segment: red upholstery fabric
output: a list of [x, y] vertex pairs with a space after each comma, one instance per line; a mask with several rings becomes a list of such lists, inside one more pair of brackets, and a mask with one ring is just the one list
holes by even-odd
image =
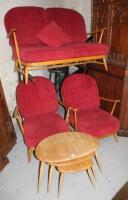
[[[78, 119], [77, 129], [78, 131], [87, 133], [96, 137], [101, 137], [113, 134], [119, 130], [119, 120], [113, 116], [109, 113], [99, 108], [99, 98], [98, 89], [95, 80], [90, 76], [86, 74], [73, 74], [68, 77], [63, 81], [61, 91], [63, 100], [68, 107], [70, 106], [78, 109], [77, 112], [77, 121]], [[74, 128], [74, 116], [73, 112], [71, 113], [70, 114], [70, 122]]]
[[[84, 132], [93, 136], [98, 137], [103, 137], [110, 134], [115, 133], [119, 130], [119, 120], [113, 116], [109, 113], [99, 108], [95, 108], [97, 109], [87, 110], [83, 110], [85, 111], [80, 110], [79, 109], [77, 113], [78, 123], [78, 129], [80, 132]], [[74, 116], [72, 115], [71, 114], [70, 118], [72, 126], [74, 127]]]
[[[41, 45], [37, 46], [21, 46], [20, 48], [20, 52], [21, 60], [25, 62], [32, 62], [47, 61], [63, 59], [70, 58], [74, 58], [90, 56], [105, 55], [107, 55], [109, 51], [109, 49], [108, 45], [104, 44], [92, 44], [84, 43], [80, 43], [78, 44], [70, 44], [59, 47], [53, 47]], [[12, 51], [14, 52], [13, 56], [14, 60], [16, 57], [15, 50]]]
[[63, 8], [49, 8], [47, 9], [46, 10], [46, 17], [48, 21], [54, 20], [57, 24], [61, 26], [61, 27], [64, 31], [65, 32], [69, 35], [72, 41], [77, 43], [86, 41], [87, 38], [85, 25], [83, 16], [79, 13], [78, 12], [71, 9]]
[[36, 37], [41, 40], [41, 41], [47, 45], [52, 46], [60, 46], [66, 44], [71, 43], [71, 40], [69, 36], [68, 37], [68, 33], [67, 35], [60, 26], [56, 24], [57, 23], [53, 20], [49, 23], [40, 31], [39, 32], [35, 37]]
[[[82, 16], [77, 12], [71, 9], [59, 8], [49, 8], [45, 10], [45, 9], [41, 7], [24, 6], [22, 7], [15, 7], [9, 10], [6, 14], [4, 18], [4, 22], [7, 33], [9, 33], [11, 29], [16, 29], [18, 42], [20, 46], [23, 45], [37, 45], [41, 44], [40, 40], [38, 40], [35, 36], [38, 32], [42, 30], [50, 21], [54, 20], [64, 31], [64, 32], [68, 34], [73, 42], [81, 42], [86, 41], [87, 36], [86, 35], [86, 30], [84, 20]], [[75, 26], [74, 24], [75, 21]], [[12, 40], [11, 43], [12, 45]]]
[[[6, 31], [8, 32], [12, 29], [16, 29], [16, 34], [19, 46], [21, 60], [25, 62], [39, 62], [73, 58], [102, 55], [107, 55], [109, 51], [108, 45], [102, 44], [95, 44], [89, 43], [91, 44], [85, 43], [87, 38], [86, 29], [85, 25], [84, 20], [80, 13], [71, 9], [63, 8], [49, 8], [45, 9], [41, 7], [25, 6], [27, 7], [17, 7], [13, 8], [7, 12], [4, 19]], [[42, 41], [35, 37], [38, 34], [45, 30], [46, 32], [47, 25], [49, 28], [49, 23], [53, 25], [52, 21], [54, 21], [62, 30], [58, 37], [58, 35], [54, 26], [52, 32], [50, 28], [51, 34], [48, 33], [42, 34], [43, 40], [46, 44], [52, 45], [55, 47], [45, 45]], [[16, 59], [16, 54], [14, 49], [14, 45], [11, 39], [11, 45], [13, 49], [13, 58]], [[65, 46], [58, 47], [63, 44]], [[52, 38], [48, 38], [51, 35]], [[66, 33], [66, 38], [65, 36]]]
[[68, 131], [68, 128], [63, 118], [56, 113], [58, 104], [57, 103], [57, 99], [55, 89], [53, 83], [49, 80], [43, 77], [34, 77], [33, 81], [29, 81], [28, 84], [24, 84], [24, 82], [20, 82], [17, 87], [16, 90], [16, 99], [18, 108], [23, 119], [24, 139], [27, 146], [35, 148], [38, 143], [43, 139], [47, 137], [52, 134], [62, 132]]
[[62, 86], [61, 90], [64, 101], [68, 106], [72, 106], [75, 108], [82, 109], [95, 108], [99, 107], [99, 96], [98, 91], [95, 80], [90, 77], [89, 75], [81, 74], [73, 74], [66, 78], [63, 83]]
[[35, 37], [34, 36], [35, 34], [46, 25], [45, 15], [45, 11], [44, 8], [40, 7], [36, 7], [28, 6], [24, 7], [16, 7], [9, 10], [6, 14], [4, 20], [5, 25], [7, 33], [9, 33], [11, 29], [15, 29], [16, 31], [19, 46], [24, 45], [38, 45], [42, 42]]
[[24, 84], [24, 82], [19, 83], [16, 89], [16, 98], [17, 104], [19, 108], [21, 114], [23, 118], [28, 118], [46, 113], [52, 112], [56, 112], [58, 107], [56, 95], [53, 83], [51, 82], [47, 79], [43, 77], [36, 77], [35, 76], [34, 81], [29, 81], [28, 84]]
[[35, 148], [38, 143], [45, 138], [53, 134], [59, 133], [61, 132], [65, 132], [69, 129], [68, 128], [65, 122], [58, 114], [54, 113], [49, 113], [45, 114], [31, 118], [26, 119], [23, 124], [24, 128], [24, 138], [26, 145], [30, 147], [34, 147]]

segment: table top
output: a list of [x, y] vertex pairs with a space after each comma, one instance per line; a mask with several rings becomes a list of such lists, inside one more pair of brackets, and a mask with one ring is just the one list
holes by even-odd
[[56, 163], [61, 163], [67, 161], [69, 161], [87, 156], [93, 153], [94, 152], [96, 152], [99, 145], [99, 143], [98, 139], [89, 135], [84, 133], [74, 132], [62, 132], [64, 133], [59, 133], [48, 137], [40, 142], [37, 146], [35, 152], [36, 156], [40, 161], [45, 162], [52, 165], [56, 165]]

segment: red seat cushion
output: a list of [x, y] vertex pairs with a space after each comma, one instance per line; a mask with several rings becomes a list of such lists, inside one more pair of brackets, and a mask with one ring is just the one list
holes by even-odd
[[64, 132], [68, 131], [68, 128], [65, 122], [58, 114], [54, 113], [46, 113], [48, 114], [41, 115], [34, 117], [29, 118], [24, 120], [23, 124], [24, 130], [24, 139], [27, 146], [35, 148], [38, 143], [45, 138], [53, 134], [60, 133], [60, 132]]
[[[78, 131], [83, 132], [84, 132], [93, 136], [98, 137], [102, 137], [106, 136], [110, 134], [116, 133], [119, 129], [119, 120], [113, 116], [109, 113], [99, 108], [91, 110], [79, 110], [77, 111], [78, 125]], [[71, 122], [71, 123], [74, 127], [74, 119], [73, 115], [70, 116]]]
[[37, 38], [47, 45], [52, 46], [59, 46], [70, 43], [72, 42], [69, 36], [67, 36], [69, 35], [65, 33], [62, 28], [58, 25], [57, 24], [53, 19], [50, 23], [49, 23], [40, 31], [34, 36]]
[[17, 87], [16, 90], [16, 99], [17, 103], [20, 113], [23, 118], [29, 118], [34, 116], [43, 114], [51, 112], [56, 112], [58, 107], [57, 97], [56, 96], [56, 92], [53, 83], [46, 78], [42, 77], [34, 77], [32, 82], [29, 80], [28, 84], [24, 84], [24, 81], [20, 82]]
[[[53, 47], [41, 45], [39, 46], [21, 46], [20, 48], [20, 52], [21, 60], [25, 62], [35, 62], [48, 61], [64, 59], [73, 58], [83, 57], [94, 56], [103, 55], [107, 55], [109, 51], [109, 49], [108, 45], [104, 44], [94, 44], [84, 43], [80, 43], [78, 44], [70, 44], [59, 47]], [[14, 53], [13, 57], [14, 59], [16, 58], [16, 54], [14, 49], [13, 51]]]

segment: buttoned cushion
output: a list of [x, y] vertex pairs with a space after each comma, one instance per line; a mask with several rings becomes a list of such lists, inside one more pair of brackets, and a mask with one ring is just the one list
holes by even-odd
[[34, 117], [29, 118], [24, 120], [23, 124], [24, 130], [24, 139], [27, 146], [35, 148], [38, 143], [45, 138], [53, 134], [54, 134], [62, 132], [67, 132], [68, 130], [68, 128], [64, 120], [58, 114], [54, 113], [48, 113], [46, 114], [45, 114]]
[[52, 46], [59, 46], [69, 43], [71, 43], [71, 40], [67, 33], [63, 31], [61, 27], [54, 21], [53, 20], [45, 26], [39, 33], [37, 33], [35, 37], [37, 38], [47, 45]]
[[[87, 133], [88, 134], [97, 137], [102, 137], [116, 133], [119, 129], [119, 120], [115, 117], [113, 116], [109, 113], [99, 108], [95, 108], [97, 109], [83, 110], [79, 110], [77, 111], [78, 127], [78, 131]], [[74, 126], [74, 117], [72, 113], [70, 116], [70, 118], [72, 126]]]

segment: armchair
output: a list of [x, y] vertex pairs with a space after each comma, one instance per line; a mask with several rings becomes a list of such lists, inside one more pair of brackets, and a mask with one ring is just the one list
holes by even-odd
[[13, 54], [12, 57], [15, 62], [15, 71], [18, 71], [20, 74], [20, 79], [23, 74], [26, 84], [28, 82], [29, 72], [30, 70], [47, 69], [59, 67], [60, 68], [67, 66], [79, 65], [92, 62], [97, 62], [104, 65], [107, 71], [107, 66], [106, 59], [109, 52], [109, 48], [107, 44], [101, 44], [102, 34], [103, 36], [104, 29], [101, 30], [101, 34], [99, 42], [95, 43], [86, 43], [87, 36], [85, 24], [84, 19], [81, 14], [76, 11], [71, 9], [61, 8], [48, 8], [46, 9], [39, 7], [26, 6], [28, 7], [17, 7], [13, 8], [6, 13], [4, 20], [6, 30], [9, 37], [9, 43], [12, 49]]
[[20, 129], [23, 134], [24, 141], [28, 148], [28, 159], [30, 162], [32, 154], [35, 148], [40, 141], [49, 136], [56, 133], [68, 131], [68, 128], [65, 121], [64, 120], [59, 114], [57, 114], [58, 105], [57, 101], [56, 92], [53, 83], [49, 80], [43, 77], [34, 77], [33, 81], [28, 80], [28, 84], [24, 84], [23, 80], [19, 83], [16, 89], [16, 98], [17, 106], [14, 113], [14, 117], [15, 117], [19, 125]]
[[100, 108], [100, 98], [98, 93], [98, 89], [95, 81], [93, 78], [86, 74], [74, 74], [72, 75], [71, 75], [65, 79], [62, 85], [61, 91], [62, 97], [62, 105], [69, 109], [67, 113], [68, 113], [69, 117], [69, 122], [76, 132], [77, 131], [84, 132], [91, 135], [96, 137], [101, 138], [111, 135], [115, 137], [116, 141], [118, 141], [117, 132], [119, 129], [120, 124], [118, 119], [112, 115], [116, 106], [116, 104], [120, 102], [119, 100], [115, 100], [103, 98], [101, 99], [111, 101], [113, 102], [113, 106], [111, 112], [111, 113], [106, 112], [106, 111]]

